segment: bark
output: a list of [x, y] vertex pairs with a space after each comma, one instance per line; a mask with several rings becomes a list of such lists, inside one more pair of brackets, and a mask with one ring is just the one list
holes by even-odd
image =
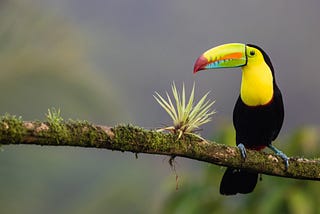
[[37, 145], [86, 147], [131, 152], [136, 153], [143, 153], [163, 155], [167, 155], [173, 157], [183, 157], [218, 165], [244, 169], [263, 174], [299, 179], [314, 180], [320, 180], [320, 162], [317, 160], [309, 160], [304, 158], [294, 157], [290, 157], [288, 170], [286, 172], [283, 160], [279, 157], [275, 155], [251, 150], [247, 150], [247, 158], [243, 160], [237, 147], [232, 147], [217, 143], [200, 139], [191, 135], [183, 135], [179, 140], [176, 134], [159, 132], [152, 130], [148, 130], [130, 125], [120, 125], [112, 127], [91, 124], [87, 122], [75, 121], [64, 122], [52, 120], [48, 122], [30, 121], [24, 121], [13, 116], [4, 116], [0, 122], [0, 144], [4, 145], [11, 144], [32, 144]]

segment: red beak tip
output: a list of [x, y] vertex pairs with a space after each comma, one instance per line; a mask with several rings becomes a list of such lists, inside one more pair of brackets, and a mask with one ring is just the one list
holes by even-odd
[[201, 70], [204, 70], [206, 65], [207, 65], [208, 61], [202, 54], [196, 61], [194, 65], [194, 69], [193, 72], [194, 74]]

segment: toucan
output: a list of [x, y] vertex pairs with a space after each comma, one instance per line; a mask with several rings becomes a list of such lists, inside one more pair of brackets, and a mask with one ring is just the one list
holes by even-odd
[[[241, 156], [245, 159], [247, 155], [245, 149], [260, 150], [268, 147], [284, 160], [285, 169], [288, 169], [289, 163], [288, 157], [281, 151], [272, 145], [272, 141], [276, 139], [282, 126], [284, 118], [284, 106], [281, 92], [276, 83], [273, 66], [269, 57], [260, 47], [251, 44], [233, 43], [228, 43], [210, 49], [203, 53], [196, 61], [194, 65], [194, 73], [203, 70], [238, 67], [242, 67], [242, 77], [240, 90], [240, 94], [236, 102], [233, 113], [233, 123], [236, 133], [236, 144], [240, 150]], [[224, 174], [220, 186], [220, 193], [223, 195], [234, 195], [238, 193], [245, 194], [253, 191], [258, 181], [258, 173], [229, 167]]]

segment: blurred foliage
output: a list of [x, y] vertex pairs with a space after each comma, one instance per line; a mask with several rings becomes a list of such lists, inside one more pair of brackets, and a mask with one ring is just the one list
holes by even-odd
[[[208, 165], [204, 171], [201, 180], [195, 183], [189, 183], [184, 185], [188, 186], [181, 191], [176, 191], [171, 193], [166, 200], [163, 207], [163, 213], [182, 213], [186, 214], [191, 213], [246, 213], [290, 213], [297, 214], [302, 213], [307, 214], [320, 213], [319, 203], [320, 199], [318, 196], [320, 189], [318, 181], [307, 181], [291, 179], [262, 175], [253, 193], [245, 195], [227, 196], [223, 196], [219, 195], [219, 190], [220, 180], [224, 172], [224, 168], [212, 165]], [[320, 127], [311, 126], [301, 128], [296, 131], [283, 142], [274, 144], [280, 147], [289, 155], [305, 156], [309, 158], [316, 157], [320, 157]], [[232, 126], [224, 128], [217, 140], [218, 143], [234, 144], [235, 134]]]
[[42, 118], [47, 108], [54, 107], [62, 108], [67, 117], [88, 119], [100, 122], [107, 120], [110, 122], [125, 118], [125, 114], [119, 114], [116, 109], [120, 107], [117, 97], [113, 92], [116, 91], [110, 81], [101, 77], [89, 61], [88, 50], [86, 46], [86, 41], [83, 34], [65, 18], [49, 11], [45, 11], [41, 8], [41, 4], [30, 4], [30, 1], [1, 1], [0, 14], [0, 93], [1, 101], [0, 112], [8, 112], [18, 115], [24, 115], [24, 118]]
[[[5, 0], [0, 2], [0, 95], [1, 99], [0, 112], [1, 116], [6, 112], [17, 115], [22, 115], [24, 120], [43, 119], [48, 108], [55, 107], [63, 109], [63, 118], [69, 118], [87, 120], [94, 122], [112, 125], [124, 120], [128, 120], [127, 112], [121, 111], [121, 106], [116, 93], [117, 90], [110, 79], [102, 77], [89, 60], [86, 44], [86, 39], [80, 30], [62, 15], [53, 13], [42, 8], [41, 1], [29, 0]], [[71, 213], [79, 208], [78, 203], [85, 199], [87, 204], [92, 202], [85, 197], [101, 194], [105, 197], [110, 197], [117, 188], [108, 187], [108, 194], [104, 193], [101, 183], [105, 184], [114, 181], [112, 174], [122, 175], [117, 171], [123, 169], [120, 164], [113, 168], [112, 156], [96, 150], [74, 150], [66, 148], [57, 148], [26, 146], [3, 146], [3, 151], [0, 155], [0, 181], [1, 185], [0, 198], [0, 213]], [[98, 165], [99, 161], [104, 164]], [[103, 196], [100, 201], [104, 201]]]

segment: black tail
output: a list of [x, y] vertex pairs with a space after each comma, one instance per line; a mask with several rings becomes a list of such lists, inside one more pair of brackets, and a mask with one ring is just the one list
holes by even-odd
[[238, 169], [231, 168], [227, 168], [227, 169], [223, 176], [220, 186], [220, 194], [225, 195], [234, 195], [238, 193], [240, 193], [244, 194], [249, 193], [253, 191], [257, 183], [258, 177], [258, 173], [253, 173]]

